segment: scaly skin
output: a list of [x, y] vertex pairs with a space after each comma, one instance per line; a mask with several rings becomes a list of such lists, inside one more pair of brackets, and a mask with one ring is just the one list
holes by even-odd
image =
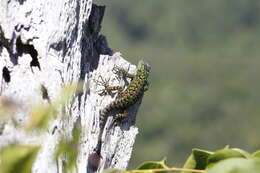
[[147, 90], [149, 86], [148, 82], [148, 78], [150, 71], [150, 65], [142, 60], [141, 59], [138, 63], [136, 75], [129, 74], [128, 72], [123, 69], [119, 68], [115, 68], [116, 74], [120, 77], [127, 77], [132, 79], [130, 83], [124, 91], [122, 87], [114, 86], [108, 86], [106, 82], [103, 82], [105, 88], [103, 92], [101, 93], [111, 93], [112, 90], [118, 90], [118, 94], [115, 100], [104, 108], [101, 112], [100, 115], [100, 131], [98, 139], [98, 143], [96, 148], [95, 151], [97, 153], [90, 154], [89, 161], [90, 165], [98, 165], [93, 163], [93, 159], [90, 159], [91, 158], [97, 158], [97, 157], [101, 158], [101, 150], [102, 136], [106, 122], [109, 116], [114, 116], [113, 119], [113, 123], [128, 116], [128, 108], [135, 104], [143, 95], [143, 93]]
[[110, 87], [110, 89], [114, 88], [122, 92], [119, 92], [117, 97], [115, 101], [114, 101], [108, 105], [101, 111], [100, 118], [100, 126], [102, 133], [104, 128], [108, 115], [109, 117], [109, 114], [114, 112], [118, 112], [120, 113], [115, 115], [115, 119], [117, 119], [121, 117], [127, 113], [128, 112], [124, 110], [127, 110], [130, 106], [134, 105], [148, 88], [148, 78], [150, 70], [150, 68], [149, 64], [141, 60], [138, 64], [137, 68], [137, 72], [136, 75], [133, 75], [126, 73], [126, 71], [122, 69], [117, 69], [118, 73], [133, 79], [124, 91], [121, 91], [123, 89], [116, 87]]
[[[140, 60], [137, 67], [137, 71], [136, 75], [133, 75], [129, 74], [124, 70], [119, 68], [117, 69], [117, 73], [127, 77], [132, 78], [131, 82], [130, 83], [125, 90], [122, 91], [122, 88], [115, 87], [119, 92], [117, 97], [116, 100], [111, 103], [104, 108], [101, 112], [100, 119], [100, 121], [101, 137], [103, 132], [105, 124], [109, 115], [114, 112], [118, 112], [114, 116], [114, 122], [119, 119], [121, 119], [127, 117], [127, 109], [138, 101], [143, 94], [148, 88], [148, 78], [150, 70], [150, 65], [144, 61]], [[113, 88], [112, 86], [110, 89]]]

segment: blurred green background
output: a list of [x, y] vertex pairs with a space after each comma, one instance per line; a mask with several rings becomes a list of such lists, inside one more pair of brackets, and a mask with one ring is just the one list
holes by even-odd
[[254, 0], [150, 0], [96, 0], [95, 3], [107, 6], [101, 33], [107, 36], [110, 47], [115, 51], [120, 51], [126, 59], [135, 63], [141, 58], [148, 60], [152, 66], [151, 83], [150, 90], [145, 95], [137, 120], [140, 133], [138, 135], [129, 168], [134, 168], [143, 161], [154, 160], [159, 160], [166, 156], [170, 165], [181, 166], [190, 153], [192, 148], [196, 147], [211, 150], [215, 150], [223, 147], [228, 144], [232, 147], [238, 147], [252, 152], [260, 147], [260, 52], [260, 0]]

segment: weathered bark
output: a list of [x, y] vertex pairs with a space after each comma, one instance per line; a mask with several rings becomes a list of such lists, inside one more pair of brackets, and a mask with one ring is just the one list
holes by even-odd
[[[110, 79], [109, 84], [125, 86], [124, 80], [118, 80], [111, 70], [116, 65], [122, 67], [133, 73], [135, 70], [135, 66], [130, 64], [121, 57], [120, 53], [113, 53], [107, 45], [105, 36], [100, 35], [101, 23], [104, 13], [105, 7], [92, 4], [92, 0], [1, 0], [0, 5], [0, 69], [2, 73], [0, 76], [0, 94], [2, 99], [4, 97], [13, 100], [20, 105], [13, 118], [18, 122], [18, 126], [11, 121], [1, 122], [2, 129], [0, 139], [0, 147], [13, 143], [32, 145], [41, 145], [41, 149], [38, 154], [32, 172], [36, 173], [51, 173], [62, 172], [62, 162], [54, 160], [54, 154], [60, 139], [64, 135], [69, 139], [75, 125], [79, 124], [82, 132], [80, 141], [79, 152], [75, 172], [86, 173], [88, 165], [88, 157], [96, 146], [99, 130], [99, 111], [116, 98], [109, 95], [104, 96], [100, 96], [97, 91], [103, 88], [94, 82], [100, 75], [104, 79]], [[102, 147], [101, 153], [103, 158], [101, 162], [100, 171], [105, 167], [125, 169], [130, 158], [132, 149], [138, 129], [133, 126], [137, 109], [140, 103], [139, 101], [132, 109], [129, 117], [126, 122], [106, 132], [106, 139]], [[79, 94], [74, 96], [73, 102], [66, 105], [64, 110], [67, 115], [65, 119], [61, 117], [60, 113], [55, 120], [48, 125], [48, 130], [42, 134], [37, 131], [31, 133], [25, 132], [22, 127], [25, 125], [32, 108], [38, 105], [43, 105], [50, 104], [42, 95], [40, 87], [43, 84], [47, 90], [50, 100], [52, 101], [58, 98], [61, 90], [64, 85], [80, 82], [80, 80], [83, 84], [83, 91]], [[91, 169], [87, 170], [91, 173]]]

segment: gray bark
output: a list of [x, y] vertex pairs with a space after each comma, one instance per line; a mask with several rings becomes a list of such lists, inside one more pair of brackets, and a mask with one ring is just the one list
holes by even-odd
[[[10, 120], [1, 123], [0, 147], [15, 143], [30, 145], [40, 145], [41, 148], [38, 154], [32, 170], [33, 173], [51, 173], [62, 172], [62, 160], [55, 161], [54, 154], [58, 143], [62, 136], [66, 136], [69, 139], [75, 125], [79, 125], [82, 132], [80, 140], [79, 153], [77, 161], [77, 166], [73, 172], [83, 173], [87, 172], [88, 162], [88, 157], [93, 151], [97, 144], [97, 140], [99, 131], [99, 114], [101, 109], [116, 98], [109, 95], [100, 96], [98, 91], [103, 88], [94, 81], [99, 79], [101, 75], [103, 79], [109, 79], [110, 85], [118, 85], [125, 86], [124, 80], [118, 79], [112, 70], [115, 65], [122, 67], [133, 73], [135, 72], [135, 66], [123, 59], [120, 53], [113, 53], [107, 45], [105, 37], [99, 34], [101, 23], [104, 13], [104, 7], [94, 5], [91, 0], [1, 0], [0, 5], [0, 69], [2, 73], [0, 76], [0, 93], [1, 99], [6, 98], [15, 102], [20, 107], [16, 111], [13, 116], [18, 125]], [[126, 122], [108, 131], [105, 130], [105, 138], [101, 152], [102, 158], [99, 171], [105, 168], [116, 168], [125, 169], [130, 158], [133, 146], [138, 130], [135, 126], [133, 126], [139, 102], [132, 109], [129, 117]], [[47, 89], [50, 100], [52, 101], [57, 99], [63, 86], [81, 81], [83, 84], [83, 91], [78, 95], [74, 95], [74, 100], [65, 106], [66, 119], [62, 118], [60, 112], [56, 119], [48, 124], [48, 129], [44, 133], [36, 131], [29, 133], [24, 130], [29, 115], [33, 107], [41, 105], [51, 104], [43, 98], [39, 86], [44, 85]], [[8, 69], [10, 76], [10, 82], [4, 72], [4, 68]], [[112, 121], [110, 117], [106, 126]]]

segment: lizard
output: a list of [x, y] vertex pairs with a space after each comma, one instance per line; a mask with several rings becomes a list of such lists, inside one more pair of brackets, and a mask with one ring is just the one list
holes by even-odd
[[137, 71], [135, 75], [128, 72], [122, 68], [116, 67], [113, 69], [119, 77], [124, 77], [132, 79], [129, 84], [124, 91], [123, 87], [115, 86], [108, 86], [106, 81], [104, 86], [105, 88], [103, 93], [111, 93], [112, 90], [117, 90], [118, 94], [115, 100], [109, 104], [103, 109], [100, 112], [100, 130], [98, 138], [98, 143], [95, 149], [95, 153], [91, 154], [89, 158], [89, 164], [92, 165], [95, 171], [98, 167], [101, 156], [101, 152], [102, 136], [104, 131], [105, 125], [109, 116], [113, 116], [112, 124], [116, 123], [118, 120], [122, 120], [128, 116], [128, 109], [133, 105], [143, 96], [144, 92], [148, 90], [149, 86], [148, 79], [151, 67], [146, 61], [140, 60], [137, 66]]

